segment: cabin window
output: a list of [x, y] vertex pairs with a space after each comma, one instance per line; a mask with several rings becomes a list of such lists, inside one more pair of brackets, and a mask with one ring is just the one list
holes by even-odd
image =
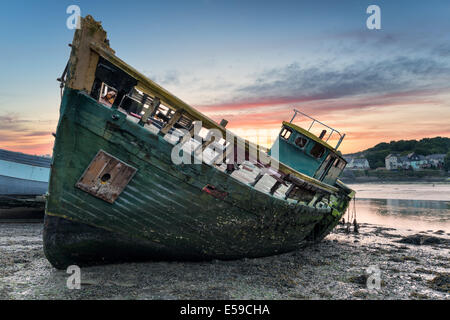
[[343, 170], [345, 168], [346, 162], [344, 160], [337, 158], [336, 159], [334, 163], [334, 167], [339, 168], [341, 170]]
[[100, 91], [99, 102], [109, 107], [111, 107], [113, 104], [117, 96], [118, 91], [112, 87], [111, 87], [104, 83], [102, 83], [102, 86]]
[[300, 136], [296, 138], [295, 143], [298, 147], [303, 148], [306, 146], [308, 140], [305, 138]]
[[288, 140], [291, 135], [292, 131], [286, 128], [283, 128], [283, 129], [280, 135], [281, 135], [281, 137], [287, 140]]
[[336, 158], [335, 163], [334, 161], [334, 166], [337, 167], [339, 167], [340, 161], [340, 159]]
[[330, 154], [329, 154], [324, 162], [325, 163], [328, 165], [330, 164], [331, 165], [334, 161], [334, 159], [332, 159], [332, 155]]
[[321, 158], [324, 154], [325, 152], [325, 148], [320, 144], [318, 143], [317, 142], [311, 150], [310, 153], [313, 157], [317, 158]]

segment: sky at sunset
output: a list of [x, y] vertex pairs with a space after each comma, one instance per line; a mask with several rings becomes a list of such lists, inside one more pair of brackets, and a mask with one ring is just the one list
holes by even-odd
[[[0, 148], [34, 154], [51, 154], [59, 111], [60, 93], [56, 78], [60, 76], [69, 57], [73, 31], [66, 28], [67, 6], [74, 4], [80, 6], [82, 16], [89, 14], [103, 23], [112, 47], [118, 56], [186, 102], [219, 122], [222, 118], [229, 120], [228, 128], [240, 135], [266, 145], [277, 136], [282, 121], [291, 119], [294, 107], [347, 134], [340, 150], [345, 153], [360, 151], [385, 141], [441, 136], [450, 137], [450, 1], [380, 1], [376, 0], [320, 1], [233, 1], [203, 0], [175, 1], [18, 1], [1, 4], [0, 17]], [[381, 8], [381, 30], [368, 30], [366, 8], [374, 3]]]

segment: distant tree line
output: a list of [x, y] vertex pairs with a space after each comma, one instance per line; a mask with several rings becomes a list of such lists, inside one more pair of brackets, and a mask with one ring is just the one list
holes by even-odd
[[388, 143], [380, 143], [373, 147], [354, 155], [359, 155], [367, 159], [371, 168], [373, 169], [385, 166], [385, 157], [390, 154], [393, 153], [405, 156], [410, 153], [414, 152], [420, 155], [443, 154], [447, 154], [444, 165], [445, 170], [450, 170], [450, 138], [442, 137], [437, 137], [433, 138], [425, 138], [418, 141], [416, 140], [408, 140], [392, 141]]

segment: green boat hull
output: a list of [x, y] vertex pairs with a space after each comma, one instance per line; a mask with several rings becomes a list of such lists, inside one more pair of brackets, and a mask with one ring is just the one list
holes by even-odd
[[[150, 260], [187, 260], [234, 259], [266, 256], [292, 251], [312, 242], [319, 241], [335, 227], [349, 204], [350, 197], [343, 192], [333, 196], [333, 209], [311, 207], [300, 203], [296, 204], [260, 191], [207, 164], [175, 165], [171, 160], [172, 144], [166, 141], [161, 134], [155, 134], [127, 118], [125, 114], [102, 105], [82, 92], [66, 88], [64, 92], [54, 149], [44, 228], [44, 249], [47, 259], [57, 268], [64, 268], [74, 263], [80, 266], [116, 262]], [[100, 149], [138, 170], [115, 201], [111, 204], [75, 186]], [[211, 185], [227, 195], [222, 199], [204, 191], [205, 185]]]

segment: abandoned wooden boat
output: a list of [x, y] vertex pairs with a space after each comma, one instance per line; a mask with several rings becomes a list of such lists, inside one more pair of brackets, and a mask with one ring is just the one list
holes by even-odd
[[0, 149], [0, 220], [7, 219], [43, 219], [45, 210], [45, 203], [44, 196], [47, 192], [50, 169], [51, 158], [47, 157], [37, 156]]
[[47, 259], [57, 268], [64, 268], [71, 264], [84, 265], [127, 261], [168, 259], [173, 260], [237, 259], [245, 257], [259, 257], [291, 251], [309, 243], [319, 241], [335, 227], [355, 193], [337, 179], [346, 164], [340, 153], [323, 139], [291, 122], [283, 122], [281, 132], [273, 147], [269, 150], [238, 137], [225, 128], [226, 122], [217, 123], [182, 101], [119, 59], [111, 48], [101, 25], [88, 15], [81, 19], [81, 28], [75, 32], [70, 59], [63, 75], [60, 79], [64, 88], [54, 148], [44, 228], [44, 249]]

